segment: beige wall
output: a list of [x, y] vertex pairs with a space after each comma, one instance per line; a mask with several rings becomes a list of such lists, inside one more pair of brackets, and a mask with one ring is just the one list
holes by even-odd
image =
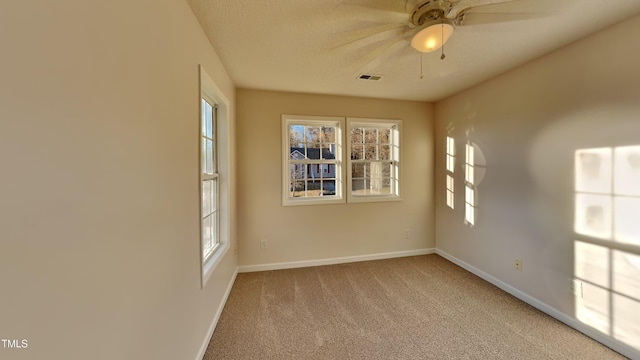
[[[250, 90], [240, 89], [237, 93], [238, 129], [238, 215], [239, 265], [255, 265], [385, 253], [434, 248], [433, 179], [433, 106], [427, 103]], [[281, 205], [282, 152], [281, 137], [281, 114], [302, 115], [389, 118], [402, 120], [402, 148], [403, 202], [293, 206], [285, 207]], [[260, 239], [268, 239], [268, 249], [260, 249]], [[403, 229], [410, 229], [410, 239], [403, 239]]]
[[[574, 268], [574, 187], [574, 153], [578, 149], [640, 144], [640, 48], [634, 45], [640, 32], [640, 16], [629, 20], [438, 103], [436, 107], [437, 130], [436, 153], [436, 199], [437, 247], [442, 250], [569, 316], [574, 318], [574, 298], [570, 286]], [[487, 165], [486, 176], [478, 187], [478, 215], [476, 227], [464, 226], [462, 154], [467, 137], [478, 144], [486, 156]], [[457, 191], [456, 210], [447, 209], [445, 202], [444, 141], [448, 126], [454, 126], [453, 135], [458, 140]], [[513, 261], [516, 257], [523, 260], [524, 272], [514, 270]], [[640, 253], [640, 247], [632, 247], [631, 252]], [[640, 358], [638, 350], [629, 353]]]
[[236, 268], [236, 258], [230, 250], [216, 270], [206, 288], [201, 289], [199, 261], [198, 140], [199, 85], [198, 64], [202, 63], [234, 108], [235, 89], [185, 0], [119, 0], [111, 1], [63, 0], [59, 1], [4, 1], [0, 7], [0, 165], [0, 339], [28, 339], [28, 348], [21, 350], [0, 349], [1, 359], [196, 359]]

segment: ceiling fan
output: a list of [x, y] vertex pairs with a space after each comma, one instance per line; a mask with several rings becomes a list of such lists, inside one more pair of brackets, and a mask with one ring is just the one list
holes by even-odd
[[[447, 41], [453, 33], [455, 27], [483, 23], [499, 22], [510, 20], [519, 20], [523, 19], [522, 14], [494, 13], [473, 13], [474, 8], [503, 3], [513, 2], [517, 0], [427, 0], [418, 4], [411, 13], [410, 21], [408, 28], [414, 30], [410, 43], [415, 50], [425, 53], [434, 51], [440, 49]], [[484, 15], [485, 19], [477, 18], [478, 15]], [[532, 17], [534, 14], [524, 14], [528, 17]], [[444, 52], [440, 58], [444, 59]], [[475, 19], [471, 19], [474, 15]]]
[[[427, 53], [441, 49], [459, 27], [500, 23], [510, 21], [526, 20], [541, 17], [546, 15], [537, 9], [549, 9], [549, 1], [559, 2], [561, 0], [404, 0], [404, 9], [400, 10], [399, 1], [394, 2], [382, 1], [367, 1], [361, 0], [357, 6], [366, 14], [368, 9], [373, 11], [384, 19], [386, 15], [390, 21], [385, 24], [378, 25], [371, 29], [371, 33], [362, 28], [358, 32], [359, 36], [344, 45], [366, 41], [372, 38], [394, 40], [386, 46], [376, 50], [373, 54], [371, 61], [394, 49], [407, 44], [420, 53]], [[416, 4], [411, 11], [407, 11], [412, 4]], [[439, 58], [444, 59], [444, 50]], [[525, 2], [528, 6], [519, 6]], [[393, 12], [397, 16], [391, 16]], [[394, 4], [393, 9], [389, 8]]]

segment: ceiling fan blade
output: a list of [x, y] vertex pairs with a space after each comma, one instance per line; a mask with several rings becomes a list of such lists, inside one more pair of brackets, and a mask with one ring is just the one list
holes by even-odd
[[537, 19], [549, 16], [551, 13], [496, 13], [474, 12], [469, 12], [464, 14], [458, 25], [463, 26], [483, 25], [488, 24], [500, 23], [514, 21], [519, 21]]
[[[404, 33], [406, 29], [406, 24], [384, 24], [367, 28], [363, 28], [347, 32], [343, 32], [344, 36], [344, 42], [338, 44], [332, 47], [332, 50], [337, 48], [348, 47], [353, 46], [351, 45], [363, 46], [374, 42], [398, 37]], [[338, 34], [337, 37], [342, 38], [342, 34]]]
[[454, 19], [464, 11], [468, 9], [484, 6], [497, 4], [511, 2], [518, 0], [461, 0], [451, 4], [451, 8], [444, 16], [450, 19]]
[[370, 71], [374, 69], [382, 63], [394, 53], [403, 49], [408, 48], [408, 38], [404, 36], [398, 39], [388, 42], [366, 55], [356, 62], [357, 68], [361, 72], [366, 72]]
[[332, 16], [337, 16], [351, 19], [374, 20], [378, 20], [386, 22], [408, 22], [409, 18], [409, 14], [405, 11], [403, 2], [398, 6], [392, 7], [388, 6], [389, 2], [383, 2], [388, 5], [382, 5], [378, 2], [367, 3], [363, 4], [356, 4], [341, 2], [332, 10]]

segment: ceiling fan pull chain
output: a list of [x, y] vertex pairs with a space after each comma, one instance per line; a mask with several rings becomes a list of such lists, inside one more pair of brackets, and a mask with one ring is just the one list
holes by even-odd
[[420, 79], [423, 79], [423, 57], [424, 53], [420, 52]]
[[442, 43], [441, 50], [441, 55], [440, 59], [443, 60], [444, 60], [446, 56], [444, 53], [444, 18], [442, 18], [441, 21], [441, 45]]

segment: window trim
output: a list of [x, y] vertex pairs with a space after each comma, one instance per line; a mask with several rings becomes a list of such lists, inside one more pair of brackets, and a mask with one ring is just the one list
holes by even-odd
[[[282, 190], [282, 206], [314, 205], [329, 204], [345, 204], [344, 189], [344, 166], [343, 141], [344, 117], [313, 116], [299, 115], [281, 115], [282, 125], [282, 176], [281, 180]], [[336, 130], [335, 138], [336, 142], [335, 160], [331, 161], [316, 159], [309, 161], [315, 164], [335, 164], [335, 196], [319, 197], [306, 197], [294, 198], [289, 196], [290, 188], [290, 155], [289, 128], [291, 124], [326, 126], [335, 126]]]
[[[198, 224], [198, 261], [200, 265], [201, 283], [201, 288], [205, 287], [216, 267], [220, 263], [231, 247], [230, 234], [230, 183], [229, 179], [230, 159], [230, 144], [228, 140], [230, 136], [229, 118], [231, 120], [229, 101], [207, 73], [202, 65], [199, 65], [199, 95], [197, 103], [198, 115], [198, 133], [197, 137], [198, 155], [198, 162], [196, 167], [198, 172], [198, 213], [199, 217]], [[218, 225], [216, 229], [219, 239], [219, 244], [209, 257], [203, 259], [202, 232], [202, 164], [202, 102], [203, 98], [208, 100], [217, 105], [216, 127], [217, 135], [215, 144], [218, 151], [216, 158], [217, 170], [217, 177]]]
[[[346, 147], [345, 156], [346, 170], [347, 178], [345, 184], [347, 203], [385, 202], [388, 201], [402, 201], [402, 194], [401, 190], [403, 186], [402, 163], [402, 121], [395, 119], [354, 118], [349, 116], [346, 121], [345, 138]], [[395, 171], [396, 179], [391, 178], [395, 183], [395, 189], [394, 193], [386, 195], [354, 195], [352, 192], [352, 168], [351, 149], [352, 145], [350, 136], [352, 127], [367, 127], [388, 128], [392, 130], [392, 136], [390, 140], [390, 145], [394, 148], [394, 143], [398, 143], [396, 151], [392, 151], [394, 159], [391, 160], [395, 163]]]

